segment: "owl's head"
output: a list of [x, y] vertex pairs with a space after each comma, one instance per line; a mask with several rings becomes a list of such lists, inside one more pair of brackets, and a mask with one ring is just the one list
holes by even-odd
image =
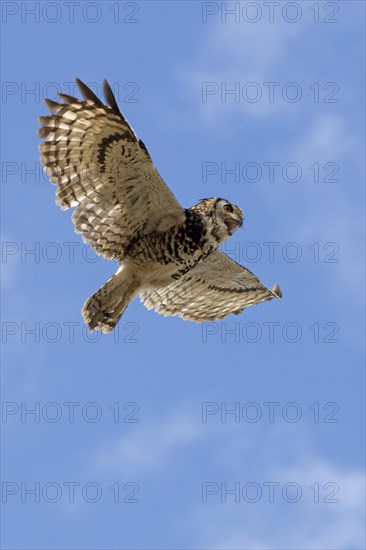
[[242, 226], [243, 222], [243, 214], [240, 208], [226, 199], [214, 197], [214, 198], [203, 199], [196, 205], [192, 209], [205, 216], [211, 217], [215, 225], [220, 229], [220, 233], [227, 238], [232, 235], [237, 228]]

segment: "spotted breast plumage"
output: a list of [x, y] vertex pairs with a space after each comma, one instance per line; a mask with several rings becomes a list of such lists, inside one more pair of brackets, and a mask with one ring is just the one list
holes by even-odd
[[139, 294], [146, 307], [168, 316], [177, 315], [185, 319], [201, 322], [225, 318], [230, 313], [238, 314], [246, 307], [283, 296], [277, 284], [269, 291], [254, 274], [218, 250], [219, 246], [228, 239], [243, 222], [242, 210], [227, 200], [216, 197], [202, 200], [190, 209], [183, 209], [156, 170], [145, 146], [138, 138], [120, 111], [109, 84], [104, 82], [105, 105], [84, 83], [76, 79], [84, 100], [61, 94], [62, 103], [46, 100], [51, 116], [39, 118], [41, 126], [38, 134], [45, 140], [40, 144], [41, 160], [52, 183], [57, 184], [56, 203], [63, 209], [75, 207], [72, 217], [76, 230], [98, 254], [120, 263], [116, 274], [85, 302], [81, 313], [90, 330], [112, 331], [130, 302]]

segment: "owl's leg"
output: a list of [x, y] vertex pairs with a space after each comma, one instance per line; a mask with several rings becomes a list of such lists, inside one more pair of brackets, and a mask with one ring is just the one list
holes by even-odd
[[139, 292], [139, 285], [129, 267], [122, 268], [110, 279], [94, 294], [85, 302], [82, 311], [84, 322], [88, 325], [89, 331], [98, 330], [102, 330], [104, 334], [112, 331], [117, 324], [128, 305]]

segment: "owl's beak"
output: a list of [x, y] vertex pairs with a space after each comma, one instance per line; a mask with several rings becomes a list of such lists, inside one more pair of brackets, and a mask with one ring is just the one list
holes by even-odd
[[240, 229], [243, 225], [244, 220], [244, 216], [242, 211], [241, 209], [237, 207], [236, 213], [235, 211], [238, 226]]
[[243, 215], [240, 211], [240, 213], [238, 213], [235, 219], [235, 220], [237, 223], [237, 227], [240, 228], [243, 226], [243, 222], [244, 220]]
[[235, 218], [233, 217], [226, 220], [225, 219], [225, 224], [227, 228], [230, 235], [231, 236], [234, 232], [237, 229], [242, 226], [243, 222], [243, 220], [242, 216], [235, 216]]

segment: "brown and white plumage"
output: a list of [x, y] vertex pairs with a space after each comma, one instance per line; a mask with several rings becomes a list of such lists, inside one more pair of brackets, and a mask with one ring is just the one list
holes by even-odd
[[149, 310], [154, 308], [156, 312], [168, 316], [177, 315], [184, 319], [200, 322], [218, 320], [222, 320], [230, 314], [239, 314], [247, 307], [266, 301], [282, 297], [280, 288], [276, 284], [271, 291], [264, 286], [255, 275], [220, 251], [215, 251], [176, 281], [162, 288], [152, 291], [147, 290], [140, 293], [141, 299]]
[[163, 229], [167, 230], [178, 222], [184, 221], [184, 211], [157, 172], [145, 147], [120, 112], [108, 83], [103, 83], [108, 106], [103, 105], [90, 89], [78, 80], [85, 102], [60, 93], [63, 105], [46, 99], [46, 104], [53, 116], [38, 118], [42, 126], [38, 134], [46, 140], [40, 145], [41, 159], [52, 182], [58, 185], [56, 202], [63, 210], [76, 205], [72, 218], [77, 232], [81, 233], [85, 241], [106, 258], [121, 260], [132, 236]]
[[246, 307], [282, 295], [278, 287], [270, 291], [250, 272], [217, 250], [218, 246], [231, 236], [242, 223], [243, 217], [240, 208], [221, 198], [204, 199], [190, 209], [182, 208], [156, 170], [145, 146], [138, 138], [120, 111], [108, 83], [104, 83], [106, 106], [81, 81], [77, 80], [84, 101], [60, 93], [63, 104], [45, 100], [52, 116], [40, 117], [41, 128], [38, 133], [45, 141], [40, 145], [41, 159], [52, 182], [57, 185], [56, 202], [63, 209], [76, 207], [72, 217], [76, 230], [95, 251], [108, 259], [116, 259], [120, 266], [116, 274], [84, 304], [83, 315], [91, 330], [98, 329], [108, 332], [113, 329], [131, 300], [139, 294], [147, 307], [165, 315], [178, 315], [185, 319], [200, 321], [221, 319], [230, 313], [238, 313]]

